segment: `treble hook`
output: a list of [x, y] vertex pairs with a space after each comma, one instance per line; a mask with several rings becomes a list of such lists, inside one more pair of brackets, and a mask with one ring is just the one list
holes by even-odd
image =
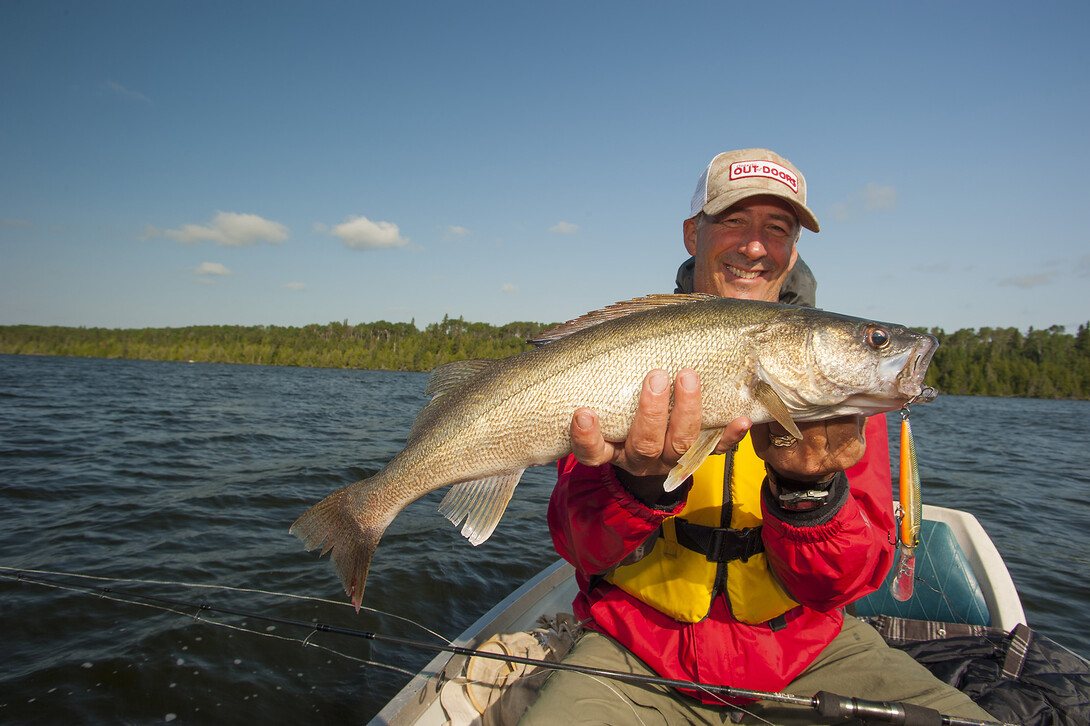
[[924, 403], [932, 401], [937, 397], [936, 389], [930, 386], [923, 386], [918, 394], [903, 404], [900, 411], [903, 420], [907, 420], [910, 414], [909, 407], [918, 402]]

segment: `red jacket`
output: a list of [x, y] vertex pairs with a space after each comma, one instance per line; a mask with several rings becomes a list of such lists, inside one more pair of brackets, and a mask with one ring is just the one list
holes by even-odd
[[[762, 499], [762, 537], [767, 558], [777, 577], [800, 605], [786, 613], [786, 625], [777, 631], [768, 624], [750, 625], [733, 619], [722, 595], [718, 595], [706, 620], [692, 624], [678, 622], [616, 587], [593, 576], [613, 567], [657, 530], [665, 518], [681, 510], [683, 502], [668, 512], [647, 507], [620, 485], [611, 466], [585, 467], [569, 457], [559, 463], [560, 475], [549, 505], [548, 522], [557, 552], [576, 567], [580, 591], [574, 603], [574, 613], [590, 627], [614, 638], [664, 677], [766, 691], [781, 691], [800, 674], [839, 632], [844, 618], [840, 608], [880, 587], [893, 562], [895, 533], [886, 416], [869, 417], [865, 431], [867, 446], [863, 460], [847, 471], [850, 495], [826, 523], [813, 526], [791, 524], [791, 512], [770, 511], [766, 500]], [[714, 696], [693, 693], [709, 703], [720, 702]]]

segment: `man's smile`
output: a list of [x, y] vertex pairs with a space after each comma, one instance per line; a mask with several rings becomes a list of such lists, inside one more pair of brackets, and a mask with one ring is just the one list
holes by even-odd
[[744, 279], [754, 279], [760, 277], [763, 271], [761, 270], [749, 271], [743, 270], [727, 263], [724, 263], [726, 268], [735, 276]]

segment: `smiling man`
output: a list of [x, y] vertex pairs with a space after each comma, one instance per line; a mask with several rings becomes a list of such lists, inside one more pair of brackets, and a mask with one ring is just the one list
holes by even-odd
[[[605, 441], [595, 411], [585, 408], [574, 412], [571, 427], [573, 454], [562, 462], [547, 514], [556, 551], [575, 566], [580, 589], [572, 608], [588, 630], [564, 661], [595, 667], [761, 691], [788, 691], [808, 697], [820, 690], [883, 701], [907, 701], [957, 716], [988, 718], [967, 696], [942, 683], [904, 653], [888, 648], [874, 629], [843, 613], [844, 606], [880, 587], [893, 561], [894, 527], [889, 454], [884, 415], [799, 423], [803, 439], [794, 439], [777, 423], [754, 425], [744, 417], [730, 423], [712, 455], [685, 484], [668, 493], [663, 488], [665, 476], [700, 434], [702, 404], [697, 373], [682, 369], [672, 384], [666, 372], [658, 369], [645, 378], [635, 419], [624, 441]], [[693, 256], [692, 291], [774, 302], [798, 257], [797, 245], [802, 227], [817, 233], [820, 225], [806, 204], [805, 178], [788, 160], [763, 148], [717, 154], [701, 175], [683, 231], [685, 249]], [[741, 713], [707, 690], [684, 691], [555, 672], [524, 719], [527, 724], [632, 724], [727, 723]], [[760, 701], [743, 706], [758, 723], [825, 723], [810, 709]]]
[[777, 301], [782, 283], [798, 258], [797, 244], [802, 226], [815, 233], [820, 230], [817, 220], [805, 204], [806, 192], [804, 179], [786, 159], [765, 150], [744, 150], [718, 154], [702, 174], [692, 201], [690, 218], [683, 223], [684, 245], [695, 260], [693, 291], [740, 298]]

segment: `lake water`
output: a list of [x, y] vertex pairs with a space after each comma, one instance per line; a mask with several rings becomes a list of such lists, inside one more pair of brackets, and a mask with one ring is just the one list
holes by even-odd
[[[451, 639], [529, 576], [555, 559], [543, 518], [555, 472], [548, 467], [529, 470], [494, 536], [478, 548], [471, 547], [436, 510], [441, 491], [410, 505], [392, 524], [379, 547], [368, 581], [366, 603], [391, 614], [351, 611], [328, 561], [306, 552], [287, 529], [302, 511], [334, 489], [372, 474], [399, 451], [423, 398], [426, 374], [13, 356], [0, 356], [0, 566], [159, 584], [62, 579], [68, 583], [115, 588], [268, 615], [421, 639], [434, 638], [404, 617]], [[330, 634], [316, 634], [302, 647], [307, 631], [240, 616], [202, 615], [232, 628], [197, 621], [195, 609], [175, 606], [176, 613], [17, 581], [0, 577], [0, 625], [5, 656], [0, 663], [0, 721], [7, 723], [112, 723], [365, 723], [432, 654]], [[944, 397], [912, 411], [925, 502], [969, 510], [982, 522], [1006, 560], [1023, 599], [1031, 627], [1082, 654], [1090, 654], [1090, 641], [1080, 612], [1090, 599], [1090, 558], [1079, 533], [1090, 531], [1090, 486], [1085, 459], [1090, 439], [1090, 402]], [[265, 593], [281, 593], [333, 600], [322, 602]], [[194, 589], [178, 582], [237, 589]], [[889, 418], [894, 446], [899, 416]]]

